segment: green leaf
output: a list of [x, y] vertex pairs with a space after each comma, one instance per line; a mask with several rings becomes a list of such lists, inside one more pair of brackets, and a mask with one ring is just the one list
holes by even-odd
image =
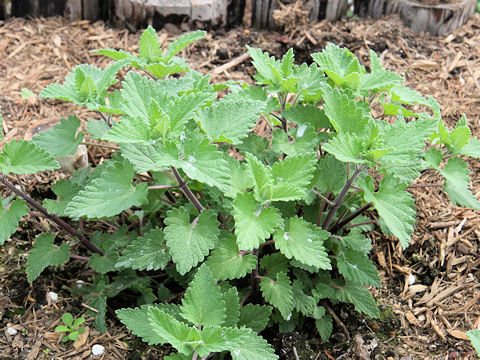
[[346, 248], [337, 255], [337, 265], [339, 273], [343, 275], [346, 279], [351, 280], [362, 285], [369, 285], [377, 287], [381, 286], [380, 278], [374, 264], [371, 261], [363, 252]]
[[31, 283], [40, 275], [43, 270], [49, 266], [58, 266], [68, 262], [70, 255], [70, 250], [68, 244], [63, 244], [59, 247], [54, 245], [54, 234], [50, 233], [44, 233], [36, 238], [34, 244], [27, 257], [27, 280]]
[[278, 84], [282, 81], [281, 68], [281, 63], [272, 56], [271, 58], [267, 52], [262, 52], [262, 50], [253, 48], [247, 45], [247, 50], [253, 60], [252, 63], [258, 73], [254, 78], [263, 84]]
[[454, 129], [453, 129], [449, 136], [449, 142], [447, 145], [451, 149], [456, 152], [461, 152], [461, 150], [469, 141], [471, 134], [470, 128], [467, 126], [458, 126]]
[[348, 133], [360, 135], [364, 135], [369, 119], [368, 113], [365, 112], [364, 107], [360, 106], [358, 102], [354, 98], [339, 90], [331, 87], [325, 84], [321, 86], [324, 102], [323, 109], [330, 122], [338, 133]]
[[454, 205], [459, 205], [476, 209], [480, 209], [480, 203], [476, 197], [472, 193], [469, 189], [469, 182], [470, 178], [469, 175], [470, 171], [469, 171], [466, 163], [461, 158], [450, 158], [443, 169], [436, 168], [445, 179], [444, 190], [448, 195]]
[[240, 308], [240, 316], [238, 322], [238, 327], [245, 326], [252, 329], [253, 331], [258, 333], [262, 331], [266, 328], [272, 312], [272, 306], [264, 306], [250, 303]]
[[118, 260], [118, 255], [115, 251], [111, 251], [104, 254], [105, 255], [100, 255], [95, 253], [90, 256], [88, 263], [91, 268], [97, 272], [101, 274], [105, 274], [109, 272], [115, 271], [116, 269], [115, 265]]
[[85, 216], [88, 218], [97, 218], [113, 216], [118, 214], [134, 206], [139, 206], [146, 202], [147, 190], [147, 184], [143, 183], [136, 186], [132, 185], [132, 182], [135, 172], [131, 164], [126, 159], [122, 163], [117, 161], [114, 162], [105, 168], [99, 177], [94, 179], [81, 191], [73, 199], [68, 205], [66, 209], [66, 213], [73, 218]]
[[315, 320], [315, 324], [318, 332], [323, 342], [327, 342], [329, 339], [331, 335], [333, 328], [333, 322], [331, 316], [327, 314], [323, 317]]
[[480, 140], [476, 138], [471, 138], [465, 146], [463, 146], [459, 152], [460, 154], [469, 156], [475, 158], [480, 158]]
[[67, 312], [62, 315], [62, 322], [70, 328], [72, 328], [73, 322], [73, 316], [72, 314]]
[[123, 268], [131, 268], [137, 270], [164, 270], [170, 260], [170, 255], [167, 248], [162, 231], [158, 228], [155, 228], [146, 233], [143, 237], [139, 237], [130, 245], [125, 249], [115, 265], [116, 269]]
[[338, 85], [340, 86], [344, 84], [349, 85], [349, 87], [357, 88], [360, 74], [364, 74], [365, 70], [356, 57], [347, 48], [341, 48], [334, 44], [329, 44], [319, 53], [315, 53], [311, 55], [313, 59], [327, 75], [332, 80]]
[[277, 273], [276, 280], [274, 280], [268, 277], [265, 277], [260, 280], [260, 288], [265, 299], [267, 301], [272, 305], [278, 308], [284, 319], [288, 319], [293, 309], [293, 291], [290, 280], [284, 271], [279, 273]]
[[416, 219], [416, 211], [414, 205], [414, 200], [410, 194], [406, 191], [407, 185], [399, 182], [391, 175], [387, 175], [380, 181], [378, 191], [374, 192], [375, 188], [372, 178], [368, 176], [365, 180], [363, 187], [365, 201], [372, 202], [380, 217], [384, 222], [389, 231], [400, 240], [403, 247], [406, 248], [410, 241], [410, 236], [413, 232]]
[[273, 132], [272, 145], [270, 151], [278, 153], [283, 153], [292, 156], [302, 155], [306, 153], [311, 153], [319, 144], [322, 141], [323, 135], [329, 136], [322, 132], [318, 135], [312, 126], [302, 125], [289, 130], [289, 136], [282, 129], [275, 129]]
[[301, 125], [306, 125], [314, 128], [315, 132], [320, 128], [330, 128], [330, 122], [328, 118], [325, 114], [324, 110], [312, 105], [297, 105], [289, 108], [283, 111], [282, 114], [288, 122], [292, 122]]
[[224, 99], [206, 108], [197, 114], [196, 120], [212, 142], [226, 142], [234, 144], [239, 144], [243, 138], [247, 137], [251, 129], [256, 123], [259, 114], [265, 110], [265, 102], [250, 100], [244, 100], [240, 99], [234, 100], [224, 100]]
[[164, 59], [167, 61], [177, 54], [183, 49], [190, 44], [196, 41], [203, 39], [206, 33], [207, 32], [200, 30], [192, 32], [183, 34], [176, 39], [171, 43], [170, 43], [164, 56]]
[[316, 180], [315, 185], [321, 193], [325, 193], [329, 191], [336, 195], [339, 193], [345, 184], [347, 179], [346, 164], [343, 162], [338, 160], [333, 156], [327, 154], [321, 158], [318, 162], [318, 167]]
[[469, 338], [474, 348], [479, 356], [480, 356], [480, 330], [469, 330], [471, 331], [467, 331], [466, 334]]
[[61, 119], [61, 123], [57, 124], [51, 129], [42, 132], [32, 139], [35, 144], [36, 145], [42, 148], [54, 157], [63, 157], [74, 154], [77, 151], [78, 145], [83, 141], [84, 135], [81, 131], [77, 136], [77, 132], [80, 126], [80, 120], [75, 116], [70, 115], [67, 119]]
[[410, 184], [419, 176], [424, 167], [422, 159], [424, 155], [424, 146], [430, 135], [436, 131], [438, 124], [437, 119], [413, 120], [407, 123], [401, 119], [397, 119], [393, 125], [386, 125], [382, 134], [382, 139], [392, 150], [381, 157], [379, 161], [386, 173], [391, 174], [400, 181]]
[[251, 250], [255, 249], [269, 237], [277, 226], [281, 224], [281, 218], [276, 209], [272, 207], [262, 208], [256, 201], [251, 193], [244, 193], [238, 195], [233, 204], [234, 206], [235, 232], [237, 239], [238, 248], [241, 250]]
[[185, 355], [179, 354], [170, 354], [170, 355], [164, 358], [164, 360], [189, 360], [192, 358], [190, 357]]
[[211, 254], [208, 258], [206, 263], [214, 275], [215, 278], [221, 280], [230, 280], [242, 278], [252, 271], [256, 267], [257, 261], [256, 257], [252, 254], [241, 254], [237, 245], [235, 235], [226, 232], [225, 235], [220, 237], [218, 242]]
[[67, 216], [65, 212], [69, 202], [79, 193], [84, 187], [76, 183], [71, 179], [61, 179], [51, 186], [53, 191], [57, 195], [58, 199], [56, 200], [48, 199], [44, 199], [43, 205], [44, 205], [49, 213], [56, 214], [60, 216]]
[[362, 163], [366, 163], [367, 160], [360, 158], [365, 150], [364, 140], [360, 137], [358, 137], [349, 133], [341, 133], [336, 136], [323, 146], [323, 149], [328, 152], [334, 156], [340, 161], [345, 162]]
[[360, 79], [360, 85], [359, 90], [367, 91], [372, 90], [378, 91], [387, 89], [392, 87], [396, 85], [400, 85], [403, 81], [403, 78], [399, 75], [393, 72], [386, 70], [384, 70], [376, 53], [372, 50], [370, 50], [371, 73], [362, 75]]
[[116, 313], [121, 322], [135, 335], [141, 338], [150, 345], [154, 345], [166, 343], [168, 341], [156, 333], [149, 321], [149, 314], [148, 309], [152, 307], [160, 310], [179, 320], [179, 310], [178, 305], [170, 304], [155, 304], [154, 306], [146, 305], [133, 309], [127, 308], [116, 310]]
[[26, 174], [35, 173], [41, 171], [54, 170], [59, 168], [59, 163], [44, 150], [33, 143], [21, 140], [12, 140], [11, 142], [4, 145], [3, 151], [0, 155], [0, 170], [3, 174], [7, 175], [11, 173], [18, 174]]
[[369, 290], [362, 286], [356, 283], [347, 280], [343, 288], [337, 292], [337, 297], [339, 301], [353, 303], [356, 310], [364, 313], [374, 318], [378, 318], [380, 315], [374, 299]]
[[54, 331], [57, 332], [67, 332], [71, 330], [67, 327], [68, 326], [63, 325], [58, 325], [55, 329]]
[[26, 204], [26, 201], [20, 199], [16, 199], [6, 206], [2, 206], [2, 204], [0, 201], [0, 222], [2, 225], [0, 228], [0, 245], [3, 245], [6, 240], [16, 231], [18, 225], [21, 218], [29, 213], [29, 209]]
[[162, 56], [162, 52], [155, 29], [149, 24], [148, 28], [143, 31], [140, 37], [139, 46], [139, 53], [140, 57], [148, 61], [155, 61], [157, 58]]
[[302, 219], [296, 216], [286, 220], [284, 228], [279, 228], [274, 235], [275, 247], [279, 250], [289, 259], [293, 258], [307, 265], [314, 266], [321, 269], [331, 270], [330, 261], [323, 245], [324, 241], [331, 235], [326, 231], [321, 230]]
[[90, 135], [91, 139], [102, 140], [105, 135], [109, 132], [110, 128], [107, 123], [103, 120], [98, 120], [88, 119], [86, 125], [86, 130]]
[[277, 360], [279, 357], [275, 354], [273, 349], [264, 339], [248, 329], [243, 328], [237, 330], [234, 339], [239, 339], [228, 350], [231, 352], [232, 360]]
[[221, 293], [220, 289], [217, 285], [217, 281], [207, 266], [203, 265], [198, 269], [196, 274], [186, 291], [180, 309], [182, 317], [197, 327], [210, 327], [222, 325], [226, 317], [226, 306]]
[[410, 105], [417, 104], [425, 105], [431, 107], [431, 106], [427, 99], [418, 92], [403, 85], [397, 85], [390, 89], [389, 92], [393, 101], [396, 101], [401, 103]]
[[237, 327], [240, 315], [240, 306], [239, 301], [240, 303], [239, 295], [236, 287], [230, 287], [227, 291], [223, 291], [222, 294], [223, 301], [225, 302], [225, 319], [222, 324], [222, 327]]
[[231, 190], [224, 194], [229, 197], [234, 198], [238, 195], [236, 194], [245, 192], [247, 188], [253, 187], [253, 181], [247, 173], [245, 163], [242, 163], [232, 157], [228, 156], [226, 160], [227, 160], [227, 165], [230, 171], [231, 186]]
[[210, 250], [214, 248], [218, 236], [220, 232], [218, 228], [220, 224], [216, 219], [217, 215], [213, 210], [203, 210], [198, 217], [191, 224], [189, 212], [183, 207], [167, 211], [167, 216], [164, 222], [166, 225], [164, 232], [168, 247], [170, 248], [170, 253], [175, 264], [178, 272], [183, 275], [194, 267], [203, 260]]
[[308, 317], [319, 318], [323, 317], [325, 314], [325, 307], [317, 306], [318, 300], [312, 296], [305, 294], [304, 290], [304, 286], [302, 282], [298, 280], [295, 280], [292, 287], [293, 291], [293, 302], [295, 310], [299, 312]]

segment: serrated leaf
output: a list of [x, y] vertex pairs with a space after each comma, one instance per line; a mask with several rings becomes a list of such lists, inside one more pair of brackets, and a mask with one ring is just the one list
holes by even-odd
[[269, 237], [277, 226], [281, 223], [281, 218], [276, 209], [272, 207], [262, 208], [258, 202], [254, 199], [253, 194], [248, 193], [238, 195], [233, 204], [234, 206], [235, 232], [237, 236], [237, 242], [239, 250], [251, 250], [255, 249]]
[[426, 98], [416, 91], [407, 87], [402, 85], [398, 85], [390, 89], [389, 92], [393, 101], [396, 101], [401, 103], [410, 105], [414, 104], [418, 104], [425, 105], [431, 107], [431, 105]]
[[469, 189], [470, 172], [466, 163], [459, 158], [450, 158], [443, 169], [436, 168], [445, 179], [444, 190], [448, 195], [454, 205], [459, 205], [476, 209], [480, 209], [480, 203], [476, 197], [472, 193]]
[[103, 120], [98, 120], [88, 119], [86, 125], [86, 131], [89, 133], [91, 138], [94, 139], [98, 140], [102, 140], [105, 135], [107, 134], [110, 129], [110, 128], [107, 123]]
[[328, 152], [334, 156], [339, 160], [343, 162], [365, 163], [368, 161], [360, 157], [366, 149], [364, 143], [363, 139], [352, 134], [348, 133], [340, 133], [332, 139], [327, 143], [323, 145], [323, 149]]
[[279, 357], [274, 352], [271, 346], [264, 339], [248, 329], [243, 328], [236, 331], [240, 334], [235, 334], [238, 340], [235, 345], [230, 347], [229, 350], [231, 352], [232, 360], [277, 360]]
[[476, 138], [471, 138], [465, 146], [463, 146], [459, 152], [463, 155], [466, 155], [475, 158], [480, 158], [480, 140]]
[[410, 184], [420, 175], [420, 171], [424, 168], [422, 161], [425, 143], [429, 138], [430, 135], [436, 131], [439, 122], [435, 119], [413, 120], [407, 123], [401, 119], [397, 119], [393, 125], [389, 125], [384, 128], [382, 135], [383, 142], [389, 146], [392, 150], [378, 159], [380, 163], [387, 174], [391, 174], [396, 177], [399, 181]]
[[315, 324], [318, 332], [323, 342], [327, 342], [329, 339], [331, 335], [333, 328], [333, 322], [331, 316], [327, 314], [323, 317], [315, 320]]
[[379, 184], [378, 191], [374, 192], [375, 187], [370, 176], [366, 178], [363, 188], [365, 201], [372, 202], [380, 217], [384, 222], [389, 231], [400, 240], [403, 247], [406, 248], [410, 241], [410, 236], [413, 232], [416, 219], [416, 211], [414, 205], [414, 199], [406, 190], [407, 185], [400, 183], [391, 175], [386, 175]]
[[147, 191], [147, 184], [143, 183], [136, 186], [132, 185], [132, 182], [135, 172], [132, 166], [128, 161], [124, 160], [122, 163], [117, 161], [111, 164], [105, 168], [99, 177], [94, 179], [85, 186], [84, 190], [80, 191], [67, 206], [66, 213], [70, 216], [74, 218], [85, 216], [88, 218], [98, 218], [116, 215], [133, 206], [139, 206], [146, 201]]
[[253, 187], [253, 183], [252, 179], [248, 175], [246, 169], [245, 163], [242, 163], [232, 157], [228, 156], [227, 161], [227, 165], [230, 171], [231, 188], [229, 192], [225, 193], [226, 196], [233, 198], [239, 193], [245, 192], [247, 188]]
[[72, 179], [67, 180], [65, 179], [61, 179], [51, 186], [53, 191], [57, 196], [59, 198], [56, 200], [49, 199], [45, 199], [43, 203], [49, 213], [56, 214], [60, 216], [67, 216], [65, 212], [67, 205], [83, 188], [80, 184], [74, 183]]
[[318, 167], [315, 185], [321, 193], [325, 193], [329, 191], [336, 195], [339, 193], [345, 184], [347, 179], [346, 164], [343, 162], [338, 160], [333, 156], [327, 154], [321, 158], [318, 162], [317, 169]]
[[243, 138], [247, 137], [251, 129], [255, 124], [258, 119], [259, 114], [265, 110], [265, 102], [250, 100], [235, 100], [222, 100], [205, 109], [197, 114], [196, 119], [200, 126], [205, 132], [210, 140], [214, 142], [226, 142], [234, 144], [239, 144]]
[[284, 271], [277, 274], [275, 280], [268, 277], [265, 277], [260, 280], [260, 288], [262, 292], [263, 297], [272, 305], [277, 308], [278, 308], [284, 319], [286, 319], [290, 316], [293, 309], [293, 291], [290, 280]]
[[54, 157], [64, 157], [68, 155], [75, 154], [79, 144], [83, 141], [84, 135], [81, 131], [77, 136], [78, 129], [80, 126], [80, 120], [75, 116], [70, 115], [67, 119], [61, 119], [60, 123], [55, 125], [53, 128], [42, 132], [32, 139], [35, 144], [36, 145], [42, 148]]
[[284, 116], [287, 121], [295, 123], [301, 125], [305, 125], [313, 127], [316, 131], [320, 128], [330, 128], [330, 122], [328, 118], [325, 114], [324, 110], [312, 105], [297, 105], [291, 107], [287, 109], [282, 112], [282, 116]]
[[[280, 129], [274, 129], [273, 134], [271, 152], [283, 153], [289, 156], [293, 156], [302, 155], [306, 153], [310, 153], [324, 140], [322, 140], [324, 133], [317, 134], [312, 126], [302, 125], [290, 130], [290, 136]], [[274, 158], [275, 161], [278, 160]]]
[[186, 291], [180, 307], [180, 313], [183, 318], [197, 327], [210, 327], [222, 325], [226, 317], [226, 305], [219, 287], [217, 285], [217, 281], [207, 266], [204, 265], [199, 267], [193, 280], [189, 285]]
[[260, 263], [260, 268], [266, 272], [269, 277], [273, 278], [280, 272], [287, 273], [289, 269], [289, 265], [290, 261], [283, 254], [279, 252], [274, 253], [265, 255], [261, 258]]
[[116, 269], [123, 268], [129, 268], [137, 270], [164, 270], [170, 260], [170, 255], [167, 248], [162, 231], [158, 228], [155, 228], [146, 233], [143, 237], [139, 237], [122, 252], [122, 256], [118, 259], [115, 265]]
[[271, 58], [267, 52], [262, 52], [262, 50], [253, 48], [247, 45], [247, 50], [253, 60], [252, 63], [258, 73], [255, 77], [260, 83], [267, 84], [278, 84], [282, 81], [281, 68], [281, 63], [272, 56]]
[[29, 211], [25, 200], [17, 199], [11, 202], [8, 207], [3, 207], [0, 200], [0, 245], [3, 245], [4, 243], [16, 230], [20, 220], [23, 216], [27, 215]]
[[12, 140], [11, 142], [4, 145], [3, 151], [0, 155], [0, 170], [3, 174], [7, 175], [11, 173], [18, 174], [26, 174], [35, 173], [41, 171], [54, 170], [59, 168], [58, 162], [44, 150], [33, 143], [21, 140]]
[[378, 318], [380, 315], [374, 299], [369, 290], [362, 286], [356, 283], [347, 280], [343, 288], [337, 292], [337, 296], [338, 300], [345, 302], [353, 303], [356, 310], [364, 313], [374, 318]]
[[471, 132], [468, 126], [458, 126], [454, 129], [453, 129], [449, 136], [449, 143], [447, 144], [452, 150], [456, 152], [460, 152], [463, 147], [469, 142], [469, 139], [471, 135]]
[[214, 248], [219, 232], [219, 223], [216, 219], [217, 216], [213, 210], [203, 210], [195, 221], [191, 223], [188, 211], [185, 208], [181, 207], [167, 211], [167, 218], [163, 221], [166, 225], [164, 232], [168, 247], [170, 248], [170, 253], [175, 264], [178, 272], [183, 275], [194, 267], [203, 260], [210, 250]]
[[362, 75], [360, 78], [360, 82], [359, 91], [367, 91], [372, 90], [379, 91], [383, 90], [388, 89], [394, 86], [399, 85], [403, 82], [402, 76], [388, 70], [384, 70], [376, 53], [372, 50], [370, 50], [371, 73]]
[[206, 262], [216, 279], [223, 280], [231, 280], [245, 277], [246, 274], [251, 273], [256, 266], [257, 260], [253, 254], [244, 254], [240, 252], [236, 242], [236, 237], [232, 234], [227, 234], [221, 237]]
[[381, 286], [380, 278], [377, 270], [375, 266], [363, 252], [346, 248], [337, 255], [337, 266], [339, 273], [343, 275], [346, 279], [351, 280], [362, 285], [369, 285], [377, 287]]
[[[345, 246], [357, 251], [359, 251], [365, 254], [368, 254], [372, 248], [371, 240], [362, 233], [362, 231], [367, 231], [371, 229], [357, 229], [362, 227], [358, 226], [349, 232], [347, 236], [342, 237], [342, 242]], [[356, 220], [359, 218], [362, 220], [360, 215]], [[356, 222], [351, 222], [350, 224], [354, 224]]]
[[118, 256], [119, 255], [112, 251], [102, 255], [96, 253], [92, 254], [88, 262], [89, 265], [92, 269], [101, 274], [105, 274], [109, 272], [115, 271], [116, 269], [115, 265], [118, 260]]
[[32, 250], [28, 253], [27, 260], [27, 280], [31, 283], [40, 275], [43, 270], [49, 266], [58, 266], [68, 262], [70, 255], [70, 249], [67, 244], [63, 244], [59, 247], [54, 245], [54, 234], [50, 233], [44, 233], [36, 238]]
[[325, 308], [317, 305], [318, 301], [312, 296], [307, 295], [304, 291], [302, 282], [298, 280], [295, 280], [292, 287], [293, 291], [293, 302], [295, 310], [299, 312], [308, 317], [317, 318], [322, 318], [325, 314]]
[[274, 235], [275, 247], [281, 251], [288, 259], [294, 258], [304, 264], [314, 266], [321, 269], [330, 270], [331, 268], [330, 261], [322, 243], [331, 235], [326, 231], [314, 228], [314, 226], [301, 218], [295, 216], [286, 220], [284, 228], [278, 229]]
[[238, 322], [238, 327], [245, 326], [252, 329], [253, 331], [258, 333], [262, 331], [266, 328], [272, 312], [272, 306], [264, 306], [250, 303], [240, 308], [240, 316]]
[[158, 57], [162, 56], [162, 52], [155, 29], [149, 24], [148, 28], [143, 31], [140, 37], [139, 44], [139, 56], [147, 61], [154, 61]]
[[203, 39], [206, 33], [207, 32], [200, 30], [192, 32], [183, 34], [176, 39], [171, 43], [170, 43], [164, 56], [167, 61], [180, 52], [184, 48], [193, 42]]
[[164, 145], [128, 144], [120, 144], [120, 150], [123, 157], [129, 160], [137, 172], [158, 171], [168, 170], [170, 166], [178, 167], [182, 164], [180, 160], [178, 160], [179, 156], [179, 152], [176, 145], [173, 143], [168, 142]]
[[240, 315], [240, 306], [239, 301], [240, 303], [239, 295], [236, 287], [231, 287], [226, 291], [222, 291], [222, 297], [225, 303], [225, 318], [222, 324], [222, 327], [237, 327]]
[[354, 80], [361, 74], [365, 73], [365, 69], [360, 63], [358, 59], [346, 48], [341, 48], [334, 44], [329, 44], [319, 53], [315, 53], [311, 55], [313, 59], [327, 75], [332, 80], [338, 85], [348, 84], [351, 87], [357, 88], [358, 86], [352, 86], [359, 80]]

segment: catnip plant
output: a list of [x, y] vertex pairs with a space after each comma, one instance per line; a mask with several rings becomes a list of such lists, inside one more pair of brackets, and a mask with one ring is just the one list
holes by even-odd
[[[102, 49], [94, 52], [116, 60], [104, 70], [91, 65], [77, 65], [62, 83], [49, 84], [40, 94], [42, 98], [69, 101], [95, 112], [98, 119], [88, 119], [83, 133], [79, 119], [73, 114], [29, 141], [14, 140], [4, 144], [0, 156], [0, 183], [12, 193], [0, 202], [0, 242], [8, 240], [31, 207], [63, 231], [59, 233], [48, 232], [37, 237], [27, 257], [27, 278], [32, 283], [47, 266], [60, 266], [72, 258], [87, 262], [98, 274], [82, 290], [90, 306], [96, 308], [95, 325], [104, 332], [107, 300], [128, 289], [138, 293], [137, 307], [116, 310], [119, 320], [149, 345], [170, 344], [175, 350], [166, 360], [204, 359], [229, 353], [233, 359], [279, 359], [270, 345], [258, 334], [271, 325], [286, 333], [302, 327], [306, 320], [314, 323], [322, 340], [327, 341], [333, 329], [332, 304], [349, 303], [366, 316], [379, 317], [378, 307], [368, 288], [381, 286], [381, 279], [369, 256], [373, 244], [365, 234], [376, 226], [407, 248], [414, 229], [416, 210], [408, 188], [424, 171], [435, 170], [445, 178], [443, 189], [454, 205], [480, 208], [480, 204], [469, 189], [469, 171], [463, 158], [480, 156], [480, 141], [472, 136], [465, 116], [451, 130], [442, 123], [439, 104], [430, 96], [425, 97], [404, 85], [402, 76], [383, 68], [377, 55], [371, 50], [369, 72], [349, 50], [329, 43], [323, 51], [312, 54], [313, 63], [296, 65], [292, 48], [279, 60], [259, 49], [247, 47], [255, 68], [254, 85], [235, 82], [211, 84], [208, 76], [192, 70], [178, 52], [205, 35], [201, 30], [180, 36], [163, 51], [152, 26], [141, 34], [138, 55], [115, 49]], [[57, 158], [73, 154], [86, 135], [99, 142], [88, 146], [108, 146], [113, 156], [94, 168], [86, 167], [62, 178], [51, 187], [57, 198], [37, 201], [15, 186], [15, 176], [59, 169]], [[130, 69], [117, 85], [120, 69]]]

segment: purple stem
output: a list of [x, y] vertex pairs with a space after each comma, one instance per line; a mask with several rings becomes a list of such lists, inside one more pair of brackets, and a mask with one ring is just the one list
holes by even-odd
[[172, 166], [171, 165], [171, 170], [175, 177], [177, 182], [178, 182], [179, 186], [178, 186], [185, 195], [192, 203], [199, 212], [200, 212], [205, 209], [204, 208], [189, 188], [186, 183], [182, 178], [180, 174], [176, 168]]
[[41, 205], [26, 194], [19, 190], [2, 175], [0, 177], [0, 183], [1, 183], [14, 193], [22, 198], [32, 207], [39, 211], [42, 215], [50, 220], [73, 236], [78, 238], [83, 245], [91, 251], [99, 254], [103, 255], [102, 251], [93, 245], [84, 235], [80, 233], [70, 225], [61, 219], [57, 215], [49, 214], [47, 210]]

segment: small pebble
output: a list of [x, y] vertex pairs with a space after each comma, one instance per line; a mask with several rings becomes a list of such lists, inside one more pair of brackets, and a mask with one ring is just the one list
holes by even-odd
[[7, 333], [12, 336], [14, 336], [18, 333], [17, 329], [16, 329], [12, 327], [7, 327]]
[[105, 351], [105, 350], [104, 346], [97, 344], [96, 344], [92, 346], [92, 353], [94, 356], [98, 356], [103, 354]]
[[52, 291], [50, 291], [49, 294], [49, 296], [52, 302], [54, 302], [58, 301], [59, 298], [57, 293], [56, 293]]
[[410, 274], [408, 278], [408, 284], [411, 285], [415, 284], [416, 280], [415, 276], [412, 274]]
[[85, 283], [83, 280], [77, 280], [76, 283], [77, 288], [83, 288], [83, 287]]

